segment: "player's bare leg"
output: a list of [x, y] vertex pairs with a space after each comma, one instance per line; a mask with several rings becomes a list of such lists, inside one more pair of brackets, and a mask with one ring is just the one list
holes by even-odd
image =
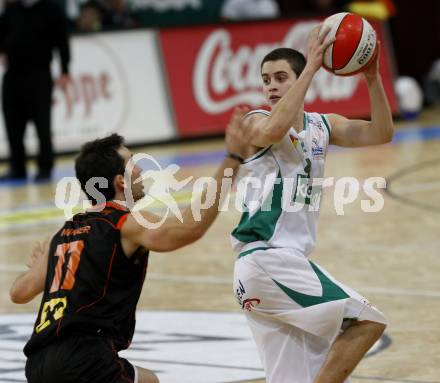
[[341, 383], [345, 381], [357, 365], [370, 348], [380, 337], [386, 326], [380, 323], [368, 321], [354, 321], [334, 342], [326, 359], [314, 383]]
[[159, 380], [157, 376], [151, 371], [147, 369], [136, 366], [138, 379], [138, 383], [159, 383]]

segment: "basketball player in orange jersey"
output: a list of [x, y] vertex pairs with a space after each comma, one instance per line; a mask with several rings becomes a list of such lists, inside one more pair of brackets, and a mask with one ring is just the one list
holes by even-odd
[[[29, 383], [125, 383], [129, 382], [156, 383], [158, 379], [153, 372], [133, 365], [117, 355], [119, 351], [129, 347], [135, 328], [135, 311], [146, 273], [149, 251], [164, 252], [174, 250], [194, 242], [206, 232], [218, 214], [220, 187], [225, 169], [237, 170], [248, 140], [240, 127], [244, 109], [237, 109], [232, 116], [226, 132], [226, 148], [229, 153], [215, 175], [217, 186], [216, 200], [210, 208], [201, 211], [201, 221], [194, 220], [190, 207], [183, 211], [183, 224], [175, 217], [169, 217], [158, 229], [149, 229], [140, 224], [125, 206], [127, 187], [134, 201], [140, 200], [144, 195], [142, 183], [135, 183], [143, 171], [135, 165], [131, 174], [131, 184], [127, 185], [124, 176], [124, 170], [131, 157], [130, 151], [124, 145], [122, 137], [116, 134], [87, 143], [83, 146], [75, 164], [76, 175], [86, 193], [86, 182], [93, 177], [102, 177], [108, 180], [108, 188], [97, 188], [109, 202], [73, 217], [53, 237], [48, 248], [37, 247], [32, 255], [28, 271], [17, 278], [10, 290], [11, 299], [16, 303], [26, 303], [43, 291], [43, 296], [32, 335], [24, 349], [27, 358], [26, 375]], [[141, 213], [150, 222], [157, 222], [159, 218], [149, 213]]]
[[[379, 53], [363, 73], [369, 89], [371, 108], [371, 121], [351, 120], [336, 114], [323, 115], [304, 111], [304, 98], [313, 78], [321, 66], [325, 50], [334, 40], [326, 39], [329, 30], [325, 28], [320, 35], [318, 27], [310, 33], [306, 60], [300, 52], [287, 48], [278, 48], [266, 55], [261, 64], [263, 92], [272, 111], [256, 110], [248, 113], [244, 121], [250, 131], [251, 141], [247, 157], [240, 169], [242, 176], [250, 175], [260, 181], [264, 189], [248, 188], [244, 196], [244, 207], [262, 203], [251, 211], [245, 212], [232, 234], [233, 247], [237, 255], [234, 272], [234, 289], [236, 297], [248, 320], [265, 370], [267, 383], [341, 383], [347, 379], [357, 364], [384, 331], [387, 321], [381, 312], [369, 304], [367, 300], [353, 290], [339, 282], [309, 258], [315, 246], [321, 191], [318, 181], [323, 179], [326, 152], [329, 144], [352, 147], [382, 144], [390, 141], [393, 134], [392, 117], [379, 72]], [[286, 202], [293, 202], [296, 209], [286, 209]], [[284, 200], [286, 189], [294, 189]], [[266, 184], [268, 179], [273, 179], [273, 185]]]

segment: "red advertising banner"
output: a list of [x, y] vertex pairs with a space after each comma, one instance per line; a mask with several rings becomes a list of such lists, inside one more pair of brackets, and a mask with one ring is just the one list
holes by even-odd
[[[263, 57], [271, 50], [281, 46], [293, 48], [305, 53], [307, 37], [311, 29], [319, 23], [320, 19], [307, 19], [305, 20], [287, 20], [275, 21], [161, 30], [160, 35], [161, 47], [178, 129], [180, 137], [198, 136], [223, 132], [232, 110], [236, 105], [247, 105], [254, 109], [266, 105], [261, 89], [260, 64]], [[349, 117], [357, 117], [368, 116], [370, 112], [368, 90], [362, 75], [346, 77], [336, 76], [321, 68], [316, 74], [306, 97], [305, 110], [323, 113], [337, 113]], [[391, 48], [385, 35], [383, 25], [377, 22], [371, 22], [382, 43], [380, 67], [383, 81], [393, 112], [397, 111], [397, 104], [393, 88], [393, 78], [391, 64]]]

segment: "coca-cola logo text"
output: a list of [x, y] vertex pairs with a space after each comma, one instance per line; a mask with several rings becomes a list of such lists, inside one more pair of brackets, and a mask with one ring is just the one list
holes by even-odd
[[[200, 108], [205, 112], [211, 114], [220, 114], [227, 111], [237, 105], [246, 104], [252, 107], [258, 107], [266, 104], [261, 88], [260, 64], [264, 56], [272, 50], [281, 46], [290, 47], [305, 53], [307, 40], [310, 30], [320, 23], [316, 20], [295, 23], [287, 32], [284, 38], [277, 42], [264, 42], [251, 46], [243, 44], [234, 50], [233, 45], [233, 36], [228, 29], [218, 29], [214, 31], [206, 38], [201, 47], [195, 61], [193, 73], [193, 89], [196, 101]], [[332, 101], [350, 99], [356, 91], [359, 80], [359, 76], [345, 77], [339, 77], [321, 69], [316, 74], [305, 99], [306, 103], [311, 103], [319, 98], [323, 101]]]

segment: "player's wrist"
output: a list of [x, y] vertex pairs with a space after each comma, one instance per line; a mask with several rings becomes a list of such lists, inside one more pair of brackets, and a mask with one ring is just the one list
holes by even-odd
[[319, 65], [311, 62], [313, 61], [311, 60], [307, 62], [301, 74], [303, 77], [308, 76], [313, 76], [316, 71], [320, 68], [320, 63]]
[[381, 80], [381, 77], [379, 72], [376, 72], [372, 74], [364, 72], [364, 76], [368, 86], [372, 85], [379, 84]]
[[234, 160], [242, 164], [244, 163], [244, 159], [239, 155], [231, 152], [227, 152], [226, 157], [227, 158]]

